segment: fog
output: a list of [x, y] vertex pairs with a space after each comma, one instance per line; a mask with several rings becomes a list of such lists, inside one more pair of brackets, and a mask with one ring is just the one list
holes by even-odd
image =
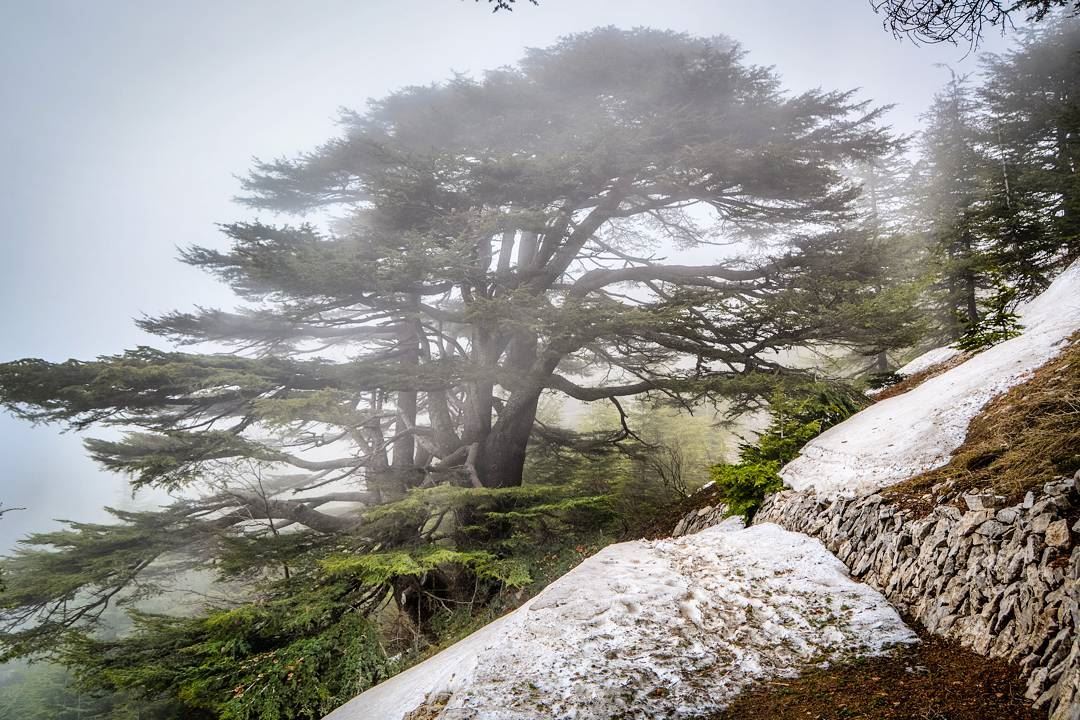
[[[223, 246], [214, 225], [251, 214], [230, 201], [253, 157], [292, 155], [332, 136], [337, 107], [358, 107], [401, 86], [439, 81], [454, 72], [474, 73], [514, 62], [526, 47], [547, 45], [562, 35], [604, 25], [658, 27], [701, 35], [726, 34], [742, 43], [753, 62], [776, 66], [789, 89], [862, 87], [862, 97], [897, 106], [888, 118], [898, 132], [912, 133], [933, 93], [948, 77], [944, 62], [965, 73], [977, 70], [978, 54], [953, 46], [916, 47], [891, 37], [865, 0], [780, 0], [754, 4], [729, 0], [547, 0], [497, 14], [471, 1], [326, 0], [315, 2], [207, 2], [164, 3], [52, 1], [6, 4], [0, 12], [0, 163], [0, 220], [2, 231], [0, 354], [5, 361], [21, 357], [86, 358], [159, 341], [138, 331], [131, 318], [194, 305], [230, 305], [228, 291], [175, 260], [178, 245]], [[83, 455], [79, 437], [0, 416], [0, 454], [5, 462], [0, 501], [27, 509], [0, 520], [0, 547], [6, 548], [25, 533], [52, 527], [50, 518], [101, 519], [100, 505], [128, 502], [124, 479], [100, 471]], [[1006, 41], [991, 33], [981, 51], [1001, 50]]]

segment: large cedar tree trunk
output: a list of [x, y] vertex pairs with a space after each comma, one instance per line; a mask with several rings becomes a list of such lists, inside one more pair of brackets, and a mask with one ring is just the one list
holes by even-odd
[[527, 447], [533, 428], [540, 390], [524, 394], [515, 393], [507, 403], [491, 430], [480, 443], [476, 461], [476, 472], [484, 487], [515, 487], [521, 485]]

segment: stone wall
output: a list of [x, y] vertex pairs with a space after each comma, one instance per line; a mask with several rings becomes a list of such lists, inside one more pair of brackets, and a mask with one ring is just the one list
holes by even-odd
[[[952, 638], [980, 653], [1019, 662], [1030, 698], [1054, 720], [1080, 720], [1080, 546], [1074, 540], [1080, 531], [1078, 477], [1050, 482], [1015, 506], [999, 507], [1000, 499], [988, 494], [963, 496], [963, 509], [947, 504], [937, 505], [930, 515], [904, 510], [876, 494], [854, 499], [818, 497], [812, 493], [782, 492], [771, 497], [757, 515], [754, 522], [770, 522], [816, 537], [848, 566], [854, 576], [879, 590], [899, 609], [934, 633]], [[722, 518], [723, 508], [707, 508], [683, 519], [682, 530], [688, 533]]]
[[676, 525], [672, 533], [672, 537], [679, 537], [695, 533], [717, 524], [728, 517], [727, 505], [720, 504], [716, 506], [704, 506], [683, 516]]

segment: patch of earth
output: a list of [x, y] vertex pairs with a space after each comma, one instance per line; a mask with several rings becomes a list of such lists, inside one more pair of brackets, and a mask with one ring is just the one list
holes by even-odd
[[1045, 720], [1046, 713], [1033, 710], [1023, 696], [1024, 687], [1016, 667], [999, 660], [992, 660], [960, 647], [957, 643], [936, 637], [927, 637], [919, 645], [902, 647], [887, 656], [868, 657], [808, 672], [796, 679], [764, 682], [737, 697], [726, 709], [706, 717], [713, 720]]

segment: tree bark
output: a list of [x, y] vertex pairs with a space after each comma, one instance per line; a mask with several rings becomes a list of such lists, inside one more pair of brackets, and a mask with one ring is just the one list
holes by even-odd
[[[964, 278], [964, 289], [965, 311], [967, 318], [968, 327], [973, 328], [979, 323], [976, 274], [974, 268], [969, 266], [966, 270]], [[971, 236], [965, 233], [964, 244], [966, 259], [969, 264], [974, 262], [974, 250]]]
[[[398, 472], [414, 467], [415, 463], [416, 442], [411, 430], [416, 425], [418, 393], [416, 390], [398, 390], [396, 398], [396, 410], [398, 418], [395, 424], [395, 439], [393, 443], [392, 468]], [[413, 320], [409, 319], [399, 325], [398, 340], [401, 353], [400, 364], [404, 374], [415, 374], [419, 365], [419, 340]]]
[[481, 483], [488, 488], [516, 487], [521, 485], [527, 447], [534, 424], [540, 389], [523, 392], [515, 392], [502, 410], [498, 421], [479, 445], [476, 461], [476, 471]]

